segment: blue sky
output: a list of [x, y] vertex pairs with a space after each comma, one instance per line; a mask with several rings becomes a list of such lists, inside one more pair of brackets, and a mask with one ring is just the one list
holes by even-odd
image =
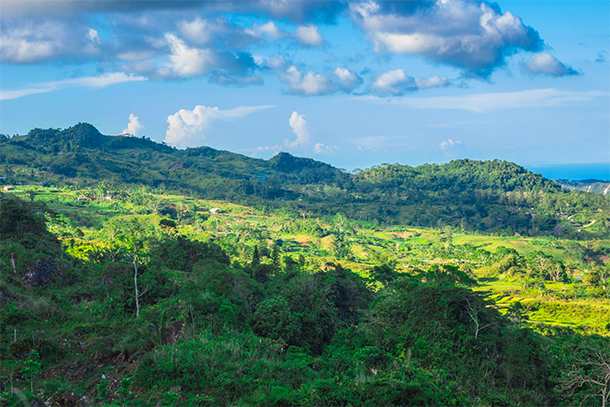
[[2, 0], [0, 54], [0, 133], [22, 135], [34, 127], [64, 128], [79, 122], [90, 122], [103, 133], [115, 135], [126, 132], [183, 147], [206, 145], [265, 159], [280, 151], [315, 158], [346, 169], [363, 168], [382, 163], [416, 164], [447, 161], [454, 158], [507, 159], [526, 166], [610, 162], [610, 50], [609, 3], [605, 1], [504, 1], [497, 3], [464, 0], [362, 1], [173, 1], [148, 1]]

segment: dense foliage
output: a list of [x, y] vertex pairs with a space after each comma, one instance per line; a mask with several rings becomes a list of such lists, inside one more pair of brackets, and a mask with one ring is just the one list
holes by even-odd
[[[493, 252], [450, 244], [451, 234], [442, 233], [438, 245], [416, 236], [417, 241], [389, 255], [378, 241], [379, 251], [369, 255], [369, 273], [355, 272], [345, 265], [354, 257], [355, 237], [366, 232], [342, 215], [319, 221], [313, 219], [293, 220], [284, 226], [308, 231], [328, 241], [329, 260], [321, 263], [290, 250], [288, 241], [270, 238], [269, 231], [238, 222], [231, 233], [215, 219], [203, 219], [193, 211], [167, 211], [172, 219], [143, 214], [109, 220], [87, 239], [80, 239], [73, 219], [52, 213], [43, 205], [0, 194], [0, 218], [4, 224], [0, 246], [0, 350], [3, 362], [0, 374], [0, 395], [5, 405], [21, 405], [20, 394], [34, 404], [67, 405], [369, 405], [515, 405], [601, 405], [606, 393], [598, 384], [608, 373], [598, 361], [608, 360], [609, 339], [567, 329], [552, 329], [545, 335], [524, 320], [525, 311], [514, 305], [504, 311], [479, 286], [467, 264], [480, 264], [490, 277], [507, 275], [525, 282], [539, 281], [535, 289], [545, 290], [545, 282], [569, 280], [575, 276], [560, 260], [544, 253], [522, 254], [504, 247]], [[403, 250], [449, 259], [458, 257], [463, 261], [413, 262], [406, 272], [398, 270], [395, 258]], [[608, 266], [602, 262], [586, 273], [593, 294], [605, 297]], [[604, 246], [584, 250], [582, 256], [604, 256]], [[83, 205], [78, 225], [93, 222]], [[63, 248], [45, 223], [62, 235]], [[211, 238], [204, 238], [207, 226], [217, 231]], [[187, 233], [187, 226], [200, 229], [197, 234]], [[146, 201], [132, 210], [149, 207]]]

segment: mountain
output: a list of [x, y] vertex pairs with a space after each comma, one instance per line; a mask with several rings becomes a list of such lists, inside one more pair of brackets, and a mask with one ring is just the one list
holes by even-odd
[[590, 193], [594, 193], [601, 194], [605, 196], [610, 193], [610, 182], [606, 181], [593, 179], [579, 180], [573, 180], [558, 179], [553, 180], [567, 190], [576, 190]]
[[563, 221], [560, 214], [581, 208], [605, 208], [604, 197], [565, 192], [558, 184], [513, 163], [499, 160], [488, 161], [456, 160], [446, 164], [427, 164], [416, 167], [396, 164], [385, 164], [352, 174], [313, 159], [296, 157], [288, 153], [281, 153], [268, 160], [251, 158], [240, 154], [203, 147], [181, 150], [144, 138], [102, 135], [93, 125], [82, 123], [66, 129], [33, 129], [26, 135], [0, 138], [0, 174], [9, 183], [21, 182], [86, 187], [105, 181], [111, 184], [144, 185], [201, 197], [266, 205], [273, 208], [282, 207], [316, 216], [341, 212], [355, 219], [386, 224], [398, 223], [432, 227], [452, 226], [465, 230], [529, 234], [572, 233], [571, 227], [557, 228]]

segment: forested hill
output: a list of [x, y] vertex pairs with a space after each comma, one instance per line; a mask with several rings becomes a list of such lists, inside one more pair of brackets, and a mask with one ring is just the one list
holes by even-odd
[[564, 191], [555, 183], [512, 163], [498, 160], [490, 161], [456, 160], [446, 164], [428, 164], [415, 167], [395, 164], [378, 166], [351, 174], [313, 159], [296, 157], [287, 153], [281, 153], [268, 160], [257, 159], [234, 153], [203, 147], [181, 150], [143, 138], [102, 135], [93, 125], [82, 123], [66, 129], [34, 129], [26, 135], [12, 137], [0, 136], [0, 177], [6, 177], [5, 183], [44, 183], [60, 186], [88, 187], [104, 182], [115, 188], [125, 188], [142, 185], [208, 198], [265, 205], [269, 207], [284, 207], [311, 216], [341, 212], [355, 219], [387, 223], [397, 223], [436, 227], [449, 226], [465, 229], [492, 232], [534, 234], [576, 234], [576, 229], [566, 220], [567, 216], [586, 211], [597, 214], [595, 227], [581, 232], [581, 236], [595, 236], [606, 231], [610, 223], [604, 197]]

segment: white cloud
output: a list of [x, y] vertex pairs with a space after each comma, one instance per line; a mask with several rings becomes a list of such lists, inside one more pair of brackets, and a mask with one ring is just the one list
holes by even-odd
[[358, 86], [362, 83], [362, 79], [354, 72], [348, 69], [340, 67], [337, 67], [334, 72], [335, 75], [338, 79], [341, 88], [349, 92]]
[[301, 26], [296, 29], [295, 33], [295, 37], [298, 43], [303, 46], [318, 46], [322, 45], [324, 41], [322, 35], [318, 31], [318, 27], [314, 25], [310, 25], [306, 26]]
[[273, 55], [269, 57], [265, 57], [258, 55], [256, 55], [253, 57], [256, 64], [260, 67], [265, 68], [269, 68], [277, 70], [282, 69], [288, 65], [288, 61], [284, 57], [280, 55]]
[[288, 36], [283, 30], [281, 30], [274, 22], [270, 21], [265, 24], [261, 25], [253, 24], [251, 28], [247, 29], [245, 32], [255, 37], [261, 38], [265, 38], [272, 41]]
[[101, 38], [100, 38], [97, 30], [90, 28], [88, 32], [88, 35], [91, 42], [97, 44], [101, 44], [102, 42]]
[[180, 21], [178, 24], [178, 28], [183, 37], [187, 39], [194, 44], [201, 45], [206, 45], [212, 40], [212, 31], [216, 28], [209, 21], [198, 17], [192, 21]]
[[241, 106], [233, 109], [221, 110], [216, 107], [209, 107], [198, 105], [192, 110], [182, 109], [167, 118], [168, 126], [164, 142], [181, 147], [192, 147], [200, 145], [205, 138], [204, 131], [208, 129], [211, 123], [218, 120], [227, 121], [235, 118], [239, 118], [256, 112], [260, 110], [267, 109], [273, 107], [272, 105], [254, 106]]
[[578, 75], [578, 72], [558, 60], [553, 56], [545, 52], [540, 52], [533, 55], [524, 65], [525, 70], [531, 74], [542, 74], [556, 77], [572, 75]]
[[183, 39], [172, 33], [166, 33], [162, 38], [147, 38], [147, 44], [155, 52], [137, 51], [125, 51], [116, 55], [126, 62], [118, 67], [123, 71], [140, 73], [154, 79], [174, 79], [191, 78], [208, 75], [211, 82], [227, 85], [243, 86], [261, 84], [262, 78], [253, 74], [257, 67], [253, 57], [247, 52], [234, 52], [229, 49], [192, 46]]
[[303, 75], [295, 66], [291, 66], [284, 73], [280, 75], [280, 79], [290, 84], [290, 92], [295, 94], [310, 95], [323, 95], [332, 93], [335, 91], [335, 87], [331, 80], [327, 76], [310, 71]]
[[51, 92], [67, 88], [79, 87], [96, 88], [101, 88], [116, 84], [135, 81], [143, 81], [147, 79], [142, 76], [136, 76], [123, 73], [111, 73], [98, 76], [93, 76], [40, 83], [28, 88], [13, 90], [0, 90], [0, 100], [6, 100], [15, 99], [31, 95]]
[[205, 49], [200, 49], [187, 46], [184, 41], [173, 34], [167, 33], [164, 37], [171, 50], [171, 54], [169, 57], [171, 63], [170, 67], [162, 68], [159, 72], [162, 77], [189, 77], [198, 76], [208, 72], [214, 62], [214, 57], [212, 51]]
[[312, 151], [316, 154], [334, 154], [338, 151], [336, 146], [329, 146], [325, 145], [322, 143], [316, 143], [314, 146]]
[[[450, 109], [465, 110], [479, 113], [516, 108], [557, 107], [568, 106], [580, 103], [588, 102], [600, 97], [608, 97], [608, 93], [600, 91], [575, 92], [569, 91], [560, 91], [553, 89], [535, 89], [513, 92], [475, 94], [460, 96], [432, 97], [414, 97], [395, 99], [390, 102], [391, 103], [417, 109]], [[363, 96], [358, 98], [362, 100], [389, 102], [385, 99], [372, 96]]]
[[415, 91], [419, 89], [425, 89], [435, 87], [442, 87], [446, 86], [450, 83], [446, 77], [440, 77], [436, 76], [428, 78], [414, 78], [407, 75], [403, 69], [398, 69], [386, 72], [378, 76], [372, 85], [376, 92], [380, 96], [402, 95], [405, 93]]
[[423, 3], [409, 2], [356, 2], [351, 4], [352, 18], [361, 26], [375, 46], [376, 51], [381, 52], [401, 53], [422, 56], [431, 61], [455, 66], [475, 75], [489, 76], [496, 67], [504, 65], [506, 57], [519, 49], [530, 51], [537, 51], [544, 45], [536, 31], [525, 25], [519, 17], [507, 11], [502, 13], [499, 7], [482, 1], [452, 0]]
[[382, 96], [387, 95], [400, 95], [406, 92], [416, 90], [417, 86], [414, 78], [406, 75], [404, 70], [400, 69], [396, 69], [382, 74], [378, 76], [372, 85], [378, 95]]
[[62, 21], [43, 21], [17, 20], [15, 21], [3, 21], [0, 30], [0, 62], [5, 63], [24, 64], [45, 62], [53, 59], [58, 60], [83, 60], [100, 55], [99, 46], [102, 42], [96, 30], [87, 27], [81, 23], [70, 24]]
[[296, 140], [289, 142], [288, 139], [284, 140], [285, 146], [292, 149], [298, 148], [309, 144], [311, 138], [307, 128], [307, 123], [303, 114], [299, 114], [295, 110], [291, 115], [289, 121], [289, 125], [292, 129], [296, 136]]
[[445, 77], [434, 76], [427, 78], [416, 78], [415, 80], [416, 84], [419, 89], [424, 89], [436, 87], [444, 87], [449, 85], [449, 80]]
[[445, 151], [457, 146], [464, 144], [460, 141], [450, 139], [442, 141], [439, 145], [440, 145], [441, 150]]
[[288, 63], [284, 57], [282, 56], [272, 56], [267, 59], [267, 65], [272, 68], [275, 69], [279, 69], [285, 67]]
[[143, 130], [145, 126], [139, 121], [139, 117], [134, 115], [132, 112], [129, 116], [129, 122], [127, 126], [127, 128], [123, 129], [123, 134], [130, 134], [136, 136], [141, 136]]

